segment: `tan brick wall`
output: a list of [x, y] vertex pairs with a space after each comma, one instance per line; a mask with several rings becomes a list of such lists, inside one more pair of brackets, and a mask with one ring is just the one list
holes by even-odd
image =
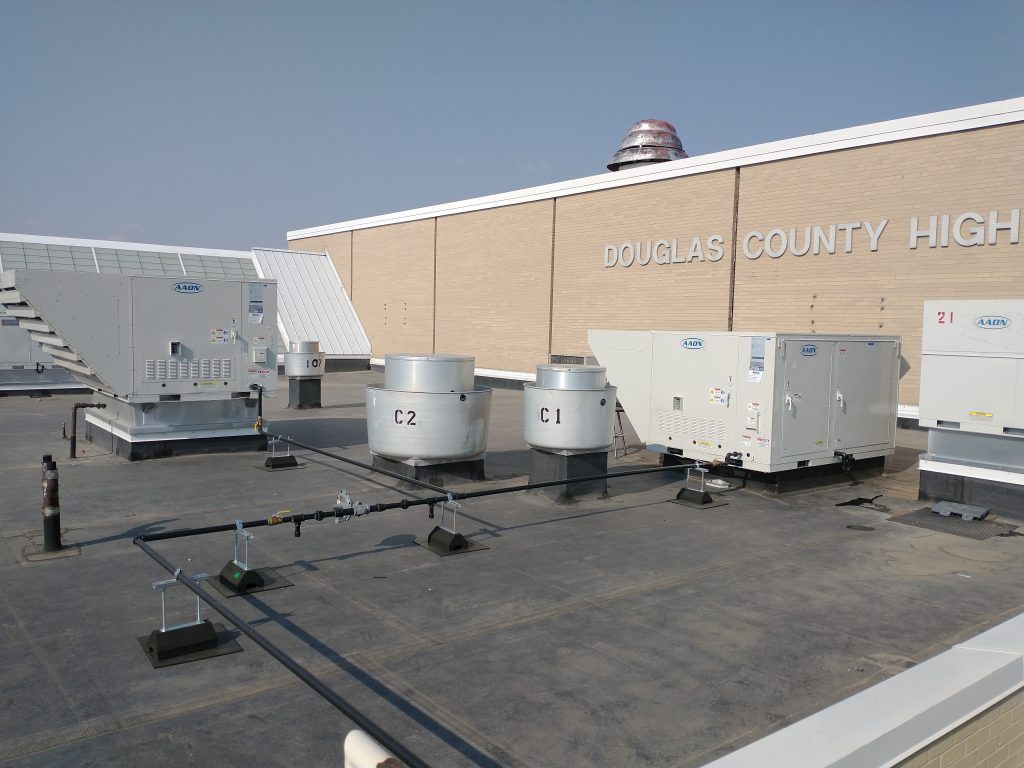
[[[1001, 212], [1024, 206], [1024, 123], [795, 158], [741, 169], [734, 327], [739, 330], [900, 334], [910, 370], [901, 382], [900, 403], [917, 404], [923, 303], [928, 298], [1024, 298], [1024, 239], [1013, 245], [1003, 230], [996, 245], [929, 248], [923, 238], [915, 251], [909, 247], [910, 218], [917, 215], [922, 228], [930, 215]], [[447, 217], [438, 218], [437, 350], [475, 354], [481, 367], [529, 371], [547, 356], [548, 315], [552, 318], [550, 353], [587, 355], [586, 331], [592, 328], [727, 329], [735, 170], [728, 170]], [[375, 357], [390, 351], [430, 350], [434, 339], [434, 218], [365, 230], [293, 241], [290, 247], [329, 250], [370, 337]], [[804, 227], [869, 221], [876, 227], [882, 218], [889, 220], [873, 254], [864, 225], [853, 232], [851, 254], [844, 253], [843, 231], [836, 231], [836, 253], [749, 260], [742, 253], [742, 240], [747, 231], [796, 228], [801, 241]], [[604, 268], [604, 245], [675, 238], [682, 258], [696, 235], [705, 243], [710, 235], [723, 236], [721, 261]], [[553, 281], [550, 251], [552, 205], [555, 219]]]
[[288, 245], [289, 249], [314, 252], [320, 252], [327, 251], [338, 273], [344, 287], [351, 299], [353, 295], [352, 274], [352, 232], [345, 232], [291, 241]]
[[551, 241], [553, 200], [542, 201], [439, 218], [437, 231], [436, 314], [436, 348], [438, 352], [474, 354], [478, 367], [530, 371], [547, 360], [550, 298]]
[[[915, 251], [909, 248], [910, 218], [917, 215], [921, 229], [931, 214], [951, 214], [951, 223], [962, 212], [975, 211], [988, 218], [990, 210], [1000, 210], [1005, 218], [1010, 209], [1024, 206], [1024, 123], [1000, 127], [841, 151], [743, 168], [741, 172], [735, 323], [735, 330], [811, 331], [891, 334], [903, 336], [903, 352], [911, 369], [901, 382], [900, 403], [918, 403], [920, 354], [923, 302], [932, 298], [1024, 298], [1024, 240], [1012, 246], [1005, 231], [998, 234], [998, 245], [960, 247], [951, 239], [948, 248], [929, 248], [923, 238]], [[801, 245], [805, 225], [871, 221], [876, 227], [880, 219], [889, 219], [876, 253], [871, 253], [864, 227], [853, 232], [853, 251], [847, 255], [839, 242], [835, 254], [763, 256], [753, 262], [742, 255], [742, 237], [751, 230], [797, 227]]]
[[987, 711], [979, 715], [899, 764], [896, 768], [1021, 768], [1024, 764], [1024, 691], [1018, 691]]
[[353, 305], [370, 339], [373, 357], [381, 357], [390, 352], [432, 352], [433, 345], [434, 218], [377, 228], [358, 230], [352, 233], [353, 284], [354, 288]]
[[[730, 170], [584, 194], [558, 199], [556, 211], [552, 353], [590, 355], [586, 340], [587, 329], [602, 328], [627, 329], [692, 329], [725, 330], [727, 325], [735, 170]], [[681, 259], [688, 253], [694, 236], [704, 241], [711, 235], [722, 235], [724, 255], [720, 261], [604, 267], [604, 245], [639, 241], [646, 252], [646, 241], [677, 238], [677, 253]]]

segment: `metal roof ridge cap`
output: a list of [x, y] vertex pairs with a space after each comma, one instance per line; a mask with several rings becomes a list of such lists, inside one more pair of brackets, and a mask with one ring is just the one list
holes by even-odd
[[672, 178], [729, 167], [755, 164], [789, 157], [913, 138], [920, 138], [974, 128], [1024, 121], [1024, 97], [866, 124], [742, 147], [616, 172], [609, 172], [505, 192], [290, 231], [285, 234], [288, 241], [428, 218], [532, 201], [566, 195]]

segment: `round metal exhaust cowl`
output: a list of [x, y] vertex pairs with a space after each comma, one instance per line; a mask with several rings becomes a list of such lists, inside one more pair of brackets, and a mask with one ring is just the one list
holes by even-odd
[[385, 383], [365, 386], [368, 447], [372, 454], [415, 466], [441, 464], [482, 459], [486, 447], [492, 390], [487, 387], [475, 385], [475, 358], [471, 356], [442, 354], [387, 354], [385, 358]]
[[654, 147], [674, 148], [683, 151], [682, 145], [678, 136], [674, 131], [632, 130], [623, 139], [619, 146], [620, 150], [649, 146]]
[[291, 379], [311, 379], [322, 378], [324, 374], [326, 355], [321, 351], [319, 341], [313, 340], [298, 340], [289, 342], [289, 349], [284, 355], [284, 363], [285, 375]]
[[633, 124], [620, 144], [619, 148], [607, 166], [610, 171], [617, 171], [624, 167], [682, 159], [688, 157], [682, 146], [675, 127], [668, 121], [649, 119], [638, 121]]
[[606, 369], [600, 366], [582, 365], [547, 364], [537, 366], [536, 377], [536, 386], [545, 389], [570, 390], [604, 390], [607, 384]]
[[617, 389], [607, 384], [605, 368], [600, 366], [543, 364], [537, 366], [536, 383], [526, 383], [523, 388], [524, 416], [524, 435], [526, 443], [532, 448], [567, 456], [576, 454], [604, 452], [611, 448], [613, 441], [613, 423]]
[[473, 391], [475, 375], [475, 358], [471, 356], [449, 354], [394, 353], [385, 355], [384, 376], [384, 389], [409, 392], [426, 392], [430, 393], [467, 392]]

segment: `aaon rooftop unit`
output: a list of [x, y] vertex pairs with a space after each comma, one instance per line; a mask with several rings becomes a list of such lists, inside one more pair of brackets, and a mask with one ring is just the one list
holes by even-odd
[[920, 426], [928, 428], [928, 452], [920, 460], [920, 497], [985, 506], [1002, 513], [1019, 514], [1024, 500], [1024, 300], [1017, 299], [930, 301], [924, 302], [920, 410]]
[[650, 450], [702, 460], [716, 460], [766, 473], [889, 455], [894, 451], [900, 357], [899, 337], [735, 332], [680, 332], [591, 330], [589, 345], [608, 375], [635, 430]]
[[96, 393], [95, 400], [107, 407], [86, 412], [87, 439], [109, 441], [115, 453], [134, 460], [185, 452], [245, 449], [264, 441], [252, 428], [257, 416], [255, 383], [272, 396], [278, 387], [275, 348], [277, 321], [275, 281], [135, 276], [55, 271], [17, 271], [0, 273], [0, 303], [55, 360]]

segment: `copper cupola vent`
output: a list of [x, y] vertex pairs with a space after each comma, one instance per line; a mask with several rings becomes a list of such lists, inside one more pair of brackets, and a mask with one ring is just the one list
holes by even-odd
[[649, 119], [638, 121], [632, 125], [607, 166], [609, 170], [614, 171], [643, 164], [648, 164], [681, 159], [688, 157], [683, 148], [675, 128], [671, 123], [661, 120]]

